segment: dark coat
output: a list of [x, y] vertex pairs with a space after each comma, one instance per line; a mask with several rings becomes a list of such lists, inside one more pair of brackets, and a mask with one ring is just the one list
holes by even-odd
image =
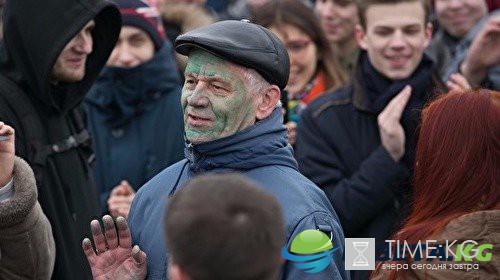
[[343, 245], [344, 236], [336, 215], [324, 193], [298, 171], [296, 162], [292, 155], [292, 148], [287, 142], [285, 129], [282, 123], [281, 108], [277, 108], [269, 117], [233, 135], [213, 141], [196, 145], [188, 145], [186, 149], [187, 158], [169, 167], [156, 176], [140, 189], [133, 202], [129, 222], [134, 244], [138, 244], [148, 257], [148, 279], [165, 279], [167, 272], [167, 262], [169, 255], [165, 250], [163, 228], [163, 216], [167, 198], [185, 185], [187, 180], [197, 175], [207, 172], [238, 172], [255, 182], [264, 189], [274, 195], [282, 207], [284, 216], [287, 244], [300, 232], [307, 229], [321, 229], [332, 234], [335, 246], [339, 246], [339, 250], [335, 251], [333, 260], [322, 272], [309, 274], [299, 269], [290, 261], [285, 262], [281, 279], [349, 279], [342, 260], [344, 250]]
[[[403, 121], [407, 142], [406, 148], [408, 157], [396, 163], [381, 144], [377, 120], [379, 112], [373, 107], [367, 91], [376, 89], [366, 86], [367, 77], [375, 73], [363, 73], [361, 67], [357, 67], [353, 81], [350, 85], [320, 97], [307, 107], [303, 114], [298, 129], [296, 148], [296, 156], [301, 172], [324, 190], [339, 216], [347, 238], [375, 238], [379, 240], [385, 240], [391, 235], [405, 215], [409, 201], [412, 154], [414, 149], [416, 127], [415, 122], [419, 121], [421, 108], [432, 96], [438, 81], [430, 82], [431, 86], [420, 90], [420, 94], [415, 94], [416, 84], [414, 79], [407, 81], [415, 88], [406, 110], [412, 120]], [[394, 82], [378, 92], [370, 92], [371, 96], [383, 95], [392, 90], [395, 94], [387, 96], [382, 108], [403, 88], [404, 81], [399, 87]], [[428, 73], [430, 78], [433, 73]]]
[[119, 184], [120, 180], [127, 180], [136, 191], [150, 179], [165, 168], [183, 158], [184, 141], [183, 118], [180, 99], [181, 95], [180, 79], [177, 72], [171, 44], [165, 41], [164, 45], [151, 60], [137, 67], [129, 69], [112, 67], [105, 68], [85, 99], [88, 126], [92, 136], [96, 160], [93, 167], [95, 182], [100, 193], [101, 203], [105, 212], [107, 211], [107, 199], [112, 188]]
[[[46, 137], [42, 140], [48, 144], [57, 143], [76, 133], [78, 121], [72, 111], [79, 104], [104, 65], [115, 44], [121, 25], [119, 11], [108, 2], [100, 0], [79, 1], [73, 0], [26, 0], [24, 1], [7, 1], [4, 13], [4, 40], [0, 48], [0, 73], [15, 82], [23, 92], [18, 92], [27, 96], [40, 120]], [[53, 279], [87, 279], [91, 277], [90, 269], [81, 248], [81, 242], [84, 237], [90, 235], [89, 222], [100, 215], [99, 206], [85, 152], [82, 148], [77, 147], [62, 153], [53, 154], [46, 158], [43, 169], [43, 180], [38, 184], [39, 192], [39, 201], [52, 226], [56, 247], [56, 260]], [[96, 28], [92, 31], [93, 41], [93, 52], [88, 56], [86, 64], [86, 74], [82, 81], [69, 84], [61, 83], [57, 86], [50, 85], [50, 77], [54, 63], [65, 46], [92, 18], [96, 21]], [[26, 129], [14, 112], [7, 110], [0, 110], [0, 119], [11, 124], [16, 130], [16, 155], [28, 159], [30, 150], [25, 137]]]

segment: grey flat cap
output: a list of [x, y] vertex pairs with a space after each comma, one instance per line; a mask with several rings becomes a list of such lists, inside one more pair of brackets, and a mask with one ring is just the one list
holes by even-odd
[[276, 85], [282, 89], [286, 87], [289, 76], [290, 64], [288, 54], [284, 45], [272, 32], [261, 26], [245, 21], [228, 20], [222, 21], [190, 31], [178, 37], [175, 42], [175, 47], [177, 52], [187, 56], [193, 47], [199, 48], [219, 57], [245, 67], [252, 68], [262, 75], [263, 78], [270, 83]]

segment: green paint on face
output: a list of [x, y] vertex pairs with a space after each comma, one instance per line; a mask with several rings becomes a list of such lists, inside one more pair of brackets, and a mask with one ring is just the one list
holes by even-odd
[[254, 96], [248, 92], [242, 73], [237, 66], [202, 50], [196, 49], [190, 52], [185, 72], [185, 83], [182, 92], [181, 100], [184, 112], [184, 122], [187, 139], [192, 143], [196, 144], [211, 141], [232, 135], [255, 123], [255, 115]]

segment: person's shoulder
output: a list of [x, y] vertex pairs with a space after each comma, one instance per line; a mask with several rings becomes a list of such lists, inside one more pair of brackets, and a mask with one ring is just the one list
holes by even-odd
[[186, 159], [184, 159], [168, 167], [159, 173], [140, 188], [137, 194], [141, 201], [150, 199], [151, 198], [160, 197], [165, 195], [169, 193], [182, 174], [185, 165], [187, 164]]
[[326, 111], [335, 110], [343, 106], [347, 106], [352, 105], [352, 98], [354, 90], [354, 84], [348, 84], [348, 85], [332, 91], [326, 93], [316, 99], [310, 104], [307, 107], [304, 111], [304, 115], [310, 117], [316, 118], [324, 112]]
[[[500, 210], [486, 210], [484, 211], [477, 211], [463, 215], [451, 220], [436, 237], [439, 239], [463, 239], [488, 240], [498, 232], [491, 229], [500, 228]], [[500, 238], [495, 241], [500, 242]]]
[[276, 165], [271, 165], [245, 172], [247, 176], [275, 196], [281, 204], [288, 219], [287, 220], [293, 224], [314, 213], [323, 213], [330, 215], [334, 212], [329, 201], [323, 191], [310, 180], [295, 169], [286, 166]]

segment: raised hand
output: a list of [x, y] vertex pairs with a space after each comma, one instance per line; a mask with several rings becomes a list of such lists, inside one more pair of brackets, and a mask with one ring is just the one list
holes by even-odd
[[296, 134], [297, 123], [290, 121], [291, 122], [287, 122], [285, 125], [287, 129], [288, 137], [288, 142], [291, 144], [289, 145], [294, 145], [296, 141]]
[[15, 133], [13, 128], [7, 125], [0, 121], [0, 188], [4, 187], [12, 178], [13, 174], [15, 151], [15, 147], [14, 143], [15, 139]]
[[107, 202], [109, 211], [111, 216], [115, 217], [122, 216], [127, 218], [130, 210], [131, 204], [135, 196], [135, 191], [129, 183], [124, 179], [120, 184], [114, 187]]
[[470, 85], [464, 76], [458, 73], [455, 73], [450, 76], [450, 79], [445, 83], [451, 92], [451, 90], [456, 91], [462, 91], [471, 89]]
[[480, 32], [477, 34], [468, 50], [467, 57], [461, 65], [461, 72], [472, 86], [478, 86], [487, 74], [488, 68], [500, 64], [500, 16], [496, 16], [488, 20], [488, 21]]
[[411, 86], [407, 86], [395, 97], [394, 97], [379, 115], [378, 118], [378, 123], [382, 145], [389, 153], [395, 162], [398, 162], [403, 156], [405, 152], [405, 135], [404, 130], [400, 122], [401, 117], [405, 107], [409, 100], [411, 95]]
[[147, 270], [146, 259], [146, 255], [137, 245], [132, 248], [132, 240], [129, 228], [125, 218], [119, 216], [116, 220], [116, 228], [112, 216], [107, 215], [102, 218], [104, 224], [105, 232], [102, 232], [99, 222], [96, 220], [91, 221], [91, 229], [95, 247], [95, 252], [90, 241], [87, 237], [82, 242], [82, 247], [92, 270], [93, 279], [99, 280], [110, 279], [137, 280], [146, 278]]

